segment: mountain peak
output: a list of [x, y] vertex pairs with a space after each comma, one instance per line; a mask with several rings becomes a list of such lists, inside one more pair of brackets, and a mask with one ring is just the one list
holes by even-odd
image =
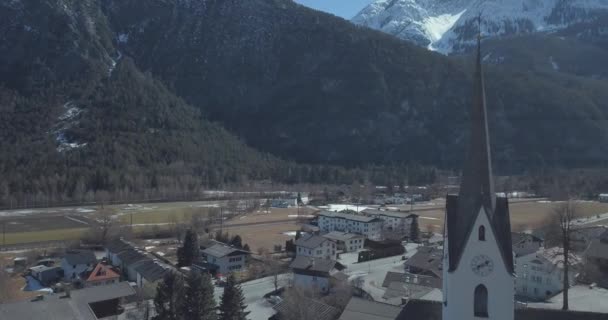
[[580, 22], [596, 19], [598, 12], [608, 11], [608, 0], [442, 0], [438, 1], [422, 0], [377, 0], [362, 10], [352, 21], [357, 24], [364, 25], [390, 34], [436, 51], [446, 54], [460, 51], [474, 44], [476, 33], [476, 17], [481, 13], [484, 19], [483, 32], [485, 36], [498, 36], [558, 30]]

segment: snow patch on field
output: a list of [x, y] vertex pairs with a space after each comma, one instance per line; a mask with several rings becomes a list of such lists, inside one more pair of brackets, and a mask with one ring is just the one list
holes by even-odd
[[69, 101], [63, 105], [64, 112], [57, 118], [59, 122], [55, 125], [55, 129], [53, 132], [55, 135], [55, 139], [58, 144], [57, 151], [60, 153], [84, 147], [88, 144], [86, 143], [80, 143], [76, 141], [70, 141], [66, 133], [69, 129], [78, 123], [78, 118], [83, 112], [83, 110], [77, 107], [73, 101]]

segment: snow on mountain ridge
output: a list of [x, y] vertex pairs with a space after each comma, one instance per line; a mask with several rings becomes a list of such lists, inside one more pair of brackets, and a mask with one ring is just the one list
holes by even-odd
[[477, 34], [476, 17], [481, 13], [484, 21], [481, 31], [487, 36], [491, 36], [557, 30], [589, 18], [595, 10], [608, 10], [608, 0], [447, 0], [377, 0], [361, 11], [352, 21], [355, 23], [377, 29], [415, 43], [446, 54], [454, 51], [458, 51], [474, 42]]

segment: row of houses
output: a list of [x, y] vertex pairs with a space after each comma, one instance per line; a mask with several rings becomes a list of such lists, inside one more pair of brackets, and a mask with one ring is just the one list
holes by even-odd
[[120, 270], [121, 278], [128, 281], [134, 282], [145, 296], [150, 297], [155, 294], [156, 287], [163, 278], [165, 274], [171, 270], [171, 266], [149, 256], [144, 252], [136, 248], [129, 243], [121, 239], [110, 241], [110, 243], [105, 247], [105, 254], [106, 258], [110, 264]]

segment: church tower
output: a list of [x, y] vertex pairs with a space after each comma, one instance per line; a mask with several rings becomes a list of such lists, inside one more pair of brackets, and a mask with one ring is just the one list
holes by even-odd
[[471, 319], [514, 320], [514, 272], [508, 202], [506, 198], [497, 198], [494, 191], [485, 94], [481, 55], [481, 42], [479, 38], [474, 81], [474, 95], [470, 113], [472, 125], [469, 149], [464, 168], [459, 195], [448, 195], [446, 201], [445, 237], [443, 267], [443, 320], [467, 320]]

